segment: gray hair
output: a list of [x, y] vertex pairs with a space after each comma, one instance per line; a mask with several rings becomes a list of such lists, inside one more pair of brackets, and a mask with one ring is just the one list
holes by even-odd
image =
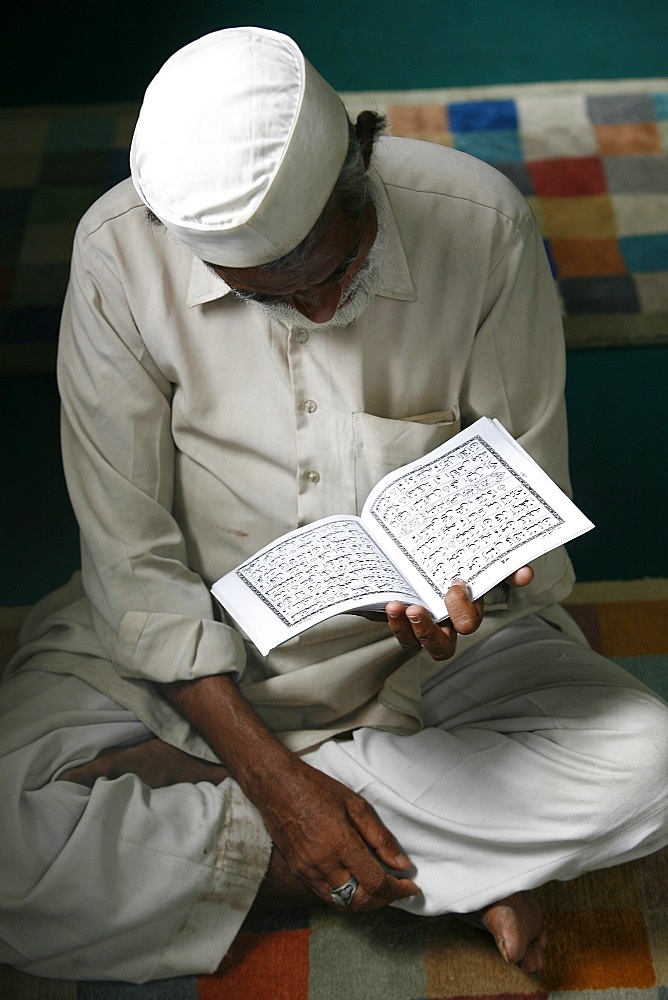
[[349, 121], [349, 143], [347, 155], [338, 178], [326, 206], [310, 232], [295, 248], [279, 258], [258, 267], [258, 271], [269, 274], [280, 273], [287, 279], [302, 274], [306, 263], [324, 238], [332, 222], [333, 216], [339, 212], [352, 223], [359, 219], [369, 198], [371, 184], [367, 171], [375, 139], [386, 128], [386, 119], [374, 112], [366, 111], [359, 115], [355, 124]]

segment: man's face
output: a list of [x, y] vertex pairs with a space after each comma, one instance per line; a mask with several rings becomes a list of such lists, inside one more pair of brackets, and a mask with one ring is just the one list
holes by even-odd
[[350, 222], [340, 213], [336, 215], [324, 238], [312, 256], [306, 261], [300, 274], [286, 279], [279, 271], [269, 272], [261, 268], [230, 268], [215, 266], [215, 270], [231, 289], [241, 295], [252, 295], [251, 302], [278, 319], [293, 323], [301, 320], [306, 325], [347, 325], [363, 312], [373, 295], [370, 279], [375, 278], [380, 266], [380, 253], [374, 254], [378, 224], [375, 206], [369, 200], [361, 218], [355, 223]]

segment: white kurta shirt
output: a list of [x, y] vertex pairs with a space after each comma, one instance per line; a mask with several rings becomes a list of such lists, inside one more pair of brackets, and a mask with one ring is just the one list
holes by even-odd
[[[310, 332], [272, 320], [257, 308], [233, 298], [222, 281], [164, 230], [152, 228], [129, 180], [112, 189], [89, 210], [77, 230], [59, 349], [59, 382], [62, 399], [64, 464], [73, 505], [81, 527], [83, 593], [77, 580], [41, 604], [29, 621], [21, 663], [38, 653], [41, 668], [74, 673], [125, 705], [162, 738], [207, 757], [212, 753], [151, 684], [232, 672], [267, 723], [290, 746], [300, 751], [331, 736], [366, 724], [408, 733], [420, 728], [419, 687], [427, 658], [403, 652], [385, 625], [341, 615], [262, 657], [215, 608], [208, 589], [212, 582], [276, 536], [326, 515], [359, 512], [368, 491], [381, 476], [427, 452], [482, 415], [496, 416], [565, 491], [569, 491], [563, 397], [564, 349], [557, 298], [536, 224], [524, 200], [506, 179], [484, 163], [438, 145], [395, 138], [379, 140], [371, 169], [375, 186], [389, 211], [389, 245], [380, 291], [363, 317], [345, 329]], [[563, 599], [572, 587], [572, 569], [562, 549], [539, 560], [533, 585], [505, 594], [504, 606], [489, 612], [479, 632], [459, 643], [464, 649], [505, 622]]]

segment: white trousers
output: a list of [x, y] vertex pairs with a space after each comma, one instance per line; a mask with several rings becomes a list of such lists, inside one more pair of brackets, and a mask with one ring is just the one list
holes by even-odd
[[[347, 739], [328, 742], [305, 757], [312, 764], [349, 785], [370, 801], [411, 859], [422, 895], [396, 904], [419, 914], [473, 911], [512, 892], [642, 856], [668, 843], [668, 709], [661, 699], [616, 666], [534, 616], [514, 623], [476, 646], [431, 678], [424, 688], [424, 731], [404, 737], [365, 728]], [[151, 735], [129, 712], [75, 677], [27, 669], [4, 682], [0, 698], [0, 796], [3, 830], [0, 851], [0, 959], [38, 975], [77, 979], [124, 979], [136, 982], [215, 969], [237, 933], [266, 869], [270, 845], [259, 816], [232, 780], [151, 790], [133, 776], [97, 781], [93, 789], [53, 780], [62, 769], [92, 757], [106, 747], [142, 741]]]
[[422, 895], [397, 902], [397, 906], [421, 914], [474, 911], [511, 893], [643, 856], [668, 843], [668, 711], [663, 701], [617, 666], [533, 616], [505, 628], [440, 670], [423, 688], [423, 730], [407, 738], [364, 728], [344, 742], [328, 742], [306, 758], [363, 795], [376, 809], [416, 868], [414, 877]]

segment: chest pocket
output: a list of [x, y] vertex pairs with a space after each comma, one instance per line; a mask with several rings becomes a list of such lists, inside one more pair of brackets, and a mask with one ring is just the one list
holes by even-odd
[[461, 428], [459, 409], [456, 403], [452, 408], [398, 419], [379, 417], [360, 411], [353, 413], [354, 467], [356, 498], [356, 508], [358, 515], [370, 491], [381, 478], [390, 472], [421, 457], [455, 435]]

